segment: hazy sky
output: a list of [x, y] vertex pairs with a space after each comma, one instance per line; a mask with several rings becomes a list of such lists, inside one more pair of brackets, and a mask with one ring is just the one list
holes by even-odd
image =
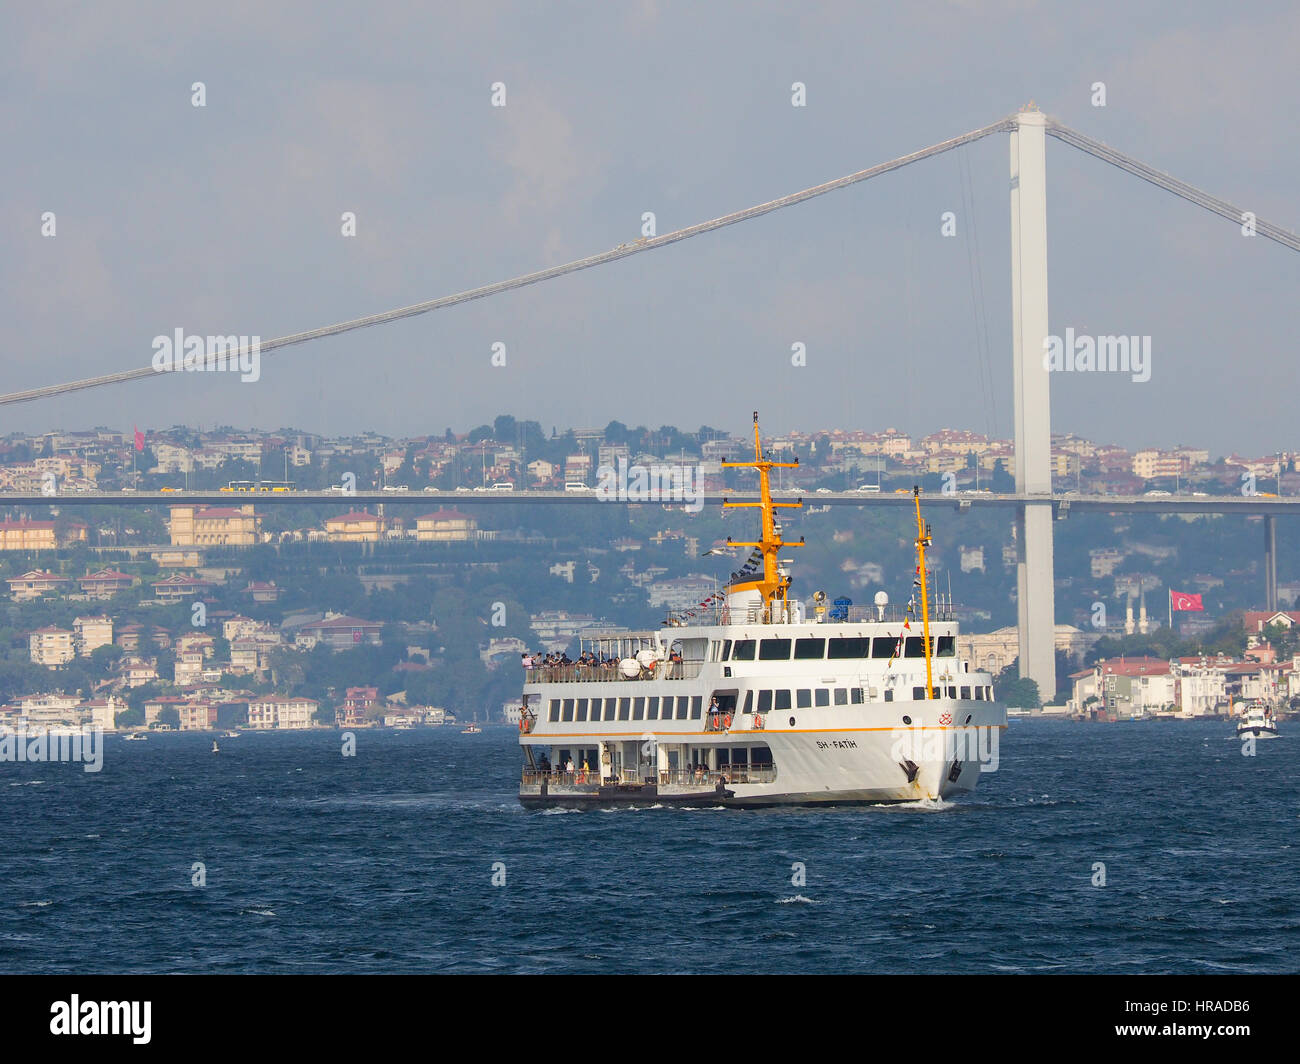
[[[649, 210], [662, 233], [864, 168], [990, 123], [1032, 100], [1061, 121], [1285, 227], [1298, 230], [1300, 9], [1293, 3], [808, 3], [638, 3], [7, 5], [0, 17], [0, 198], [4, 387], [8, 391], [149, 364], [152, 338], [175, 331], [276, 336], [457, 291], [634, 241]], [[762, 219], [516, 293], [270, 355], [256, 384], [192, 373], [0, 409], [0, 430], [213, 423], [400, 435], [468, 428], [504, 412], [560, 426], [622, 422], [744, 429], [757, 407], [767, 428], [1011, 429], [1008, 136], [999, 136]], [[1054, 377], [1053, 427], [1131, 446], [1200, 443], [1215, 453], [1300, 449], [1295, 403], [1300, 257], [1049, 138], [1049, 281], [1052, 331], [1151, 335], [1152, 380], [1097, 374]], [[941, 236], [940, 217], [956, 212], [958, 236]], [[357, 236], [341, 236], [343, 211], [356, 212]], [[791, 106], [793, 82], [806, 84], [806, 107]], [[790, 365], [794, 342], [806, 344], [807, 366]], [[56, 236], [41, 236], [44, 211], [56, 213]], [[1092, 83], [1105, 82], [1106, 107], [1092, 106]], [[506, 106], [492, 107], [492, 83], [505, 83]], [[195, 81], [206, 85], [206, 107], [191, 106]], [[495, 342], [505, 344], [506, 366], [490, 364]]]

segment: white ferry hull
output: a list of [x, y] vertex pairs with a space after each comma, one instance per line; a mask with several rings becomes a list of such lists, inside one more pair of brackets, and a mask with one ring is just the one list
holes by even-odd
[[[521, 788], [520, 799], [526, 805], [602, 806], [625, 800], [643, 804], [682, 804], [751, 807], [783, 805], [899, 803], [943, 799], [973, 791], [983, 773], [998, 768], [1001, 733], [1006, 729], [1006, 708], [997, 702], [937, 699], [796, 710], [777, 719], [770, 713], [761, 729], [754, 727], [754, 717], [739, 715], [727, 731], [702, 731], [702, 721], [686, 731], [677, 722], [641, 732], [598, 733], [602, 741], [636, 740], [669, 750], [760, 745], [771, 753], [771, 771], [752, 772], [745, 766], [734, 766], [708, 773], [696, 786], [661, 785], [653, 771], [637, 787], [601, 788], [595, 774], [562, 775], [546, 788]], [[597, 733], [563, 727], [520, 738], [527, 745], [562, 748], [597, 742]], [[751, 775], [765, 776], [763, 782], [748, 782]]]

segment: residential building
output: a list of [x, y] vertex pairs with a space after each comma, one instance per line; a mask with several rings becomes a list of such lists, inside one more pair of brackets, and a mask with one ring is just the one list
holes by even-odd
[[187, 576], [178, 573], [151, 584], [155, 598], [164, 602], [173, 602], [198, 595], [211, 589], [215, 586], [212, 582]]
[[218, 717], [218, 707], [215, 703], [204, 701], [183, 701], [175, 705], [179, 716], [179, 731], [205, 731], [215, 729]]
[[135, 656], [129, 656], [119, 660], [116, 670], [126, 687], [136, 687], [157, 681], [156, 660], [152, 658], [146, 659]]
[[72, 631], [51, 626], [33, 630], [29, 636], [29, 654], [32, 662], [52, 669], [71, 661], [75, 655]]
[[10, 587], [10, 596], [16, 602], [30, 601], [41, 597], [46, 594], [62, 592], [69, 582], [67, 578], [59, 576], [47, 570], [34, 569], [26, 572], [18, 577], [10, 578], [6, 581]]
[[83, 593], [89, 598], [95, 600], [106, 600], [118, 593], [131, 587], [134, 581], [132, 576], [110, 568], [104, 568], [80, 578], [78, 582]]
[[248, 727], [258, 730], [281, 730], [310, 728], [314, 726], [318, 702], [308, 698], [281, 696], [268, 696], [249, 701], [248, 711]]
[[325, 523], [327, 538], [332, 542], [377, 542], [382, 538], [387, 524], [384, 518], [364, 510], [351, 512], [327, 519]]
[[416, 518], [416, 540], [428, 542], [464, 542], [476, 538], [477, 524], [476, 519], [460, 511], [443, 509], [420, 516]]
[[74, 648], [78, 656], [88, 657], [100, 646], [113, 645], [113, 622], [109, 616], [90, 616], [74, 618], [73, 637]]
[[176, 546], [249, 546], [259, 542], [261, 517], [250, 503], [236, 507], [171, 506], [169, 526], [171, 545]]
[[31, 521], [26, 519], [6, 520], [0, 521], [0, 550], [36, 551], [56, 549], [58, 545], [56, 537], [56, 524], [52, 521]]
[[1191, 467], [1186, 455], [1175, 452], [1169, 452], [1151, 449], [1137, 451], [1132, 457], [1131, 470], [1134, 475], [1144, 480], [1162, 477], [1185, 476]]
[[345, 728], [369, 726], [372, 722], [369, 715], [379, 704], [378, 691], [376, 687], [352, 687], [346, 689], [344, 701], [336, 712], [337, 725]]

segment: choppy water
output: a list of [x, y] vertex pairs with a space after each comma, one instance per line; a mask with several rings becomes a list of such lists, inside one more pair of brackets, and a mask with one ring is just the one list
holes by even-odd
[[[471, 737], [450, 729], [358, 734], [358, 757], [342, 758], [337, 732], [243, 735], [210, 754], [211, 738], [166, 734], [135, 745], [109, 736], [103, 772], [88, 775], [75, 765], [0, 764], [0, 970], [8, 972], [755, 972], [1272, 972], [1296, 970], [1300, 932], [1297, 771], [1300, 727], [1243, 758], [1227, 724], [1015, 722], [1004, 736], [999, 771], [985, 775], [976, 794], [957, 802], [887, 807], [750, 811], [649, 809], [553, 813], [523, 811], [513, 797], [519, 759], [513, 730], [493, 729]], [[191, 885], [195, 861], [206, 866], [206, 887]], [[492, 885], [494, 863], [505, 865], [505, 886]], [[1106, 886], [1093, 886], [1098, 861], [1105, 864]]]

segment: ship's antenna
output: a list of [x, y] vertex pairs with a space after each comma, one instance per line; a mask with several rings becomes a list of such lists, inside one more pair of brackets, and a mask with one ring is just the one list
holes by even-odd
[[755, 459], [751, 462], [733, 462], [725, 459], [721, 464], [723, 468], [752, 468], [758, 470], [760, 482], [760, 502], [732, 502], [724, 497], [723, 503], [724, 509], [730, 507], [755, 507], [761, 510], [761, 536], [758, 542], [734, 541], [729, 535], [727, 543], [737, 546], [760, 548], [763, 560], [763, 578], [731, 585], [729, 591], [758, 590], [763, 602], [764, 623], [776, 623], [784, 612], [790, 579], [780, 574], [778, 554], [783, 547], [803, 546], [803, 536], [798, 543], [788, 543], [782, 540], [774, 518], [774, 508], [801, 508], [802, 498], [793, 503], [772, 502], [769, 471], [774, 468], [798, 468], [798, 460], [789, 463], [775, 462], [763, 457], [761, 442], [758, 411], [753, 412]]
[[931, 650], [928, 603], [928, 579], [926, 567], [926, 548], [931, 543], [930, 530], [921, 517], [919, 494], [919, 485], [914, 485], [914, 501], [918, 532], [916, 542], [919, 572], [921, 583], [924, 652], [926, 669], [926, 700], [933, 699]]

